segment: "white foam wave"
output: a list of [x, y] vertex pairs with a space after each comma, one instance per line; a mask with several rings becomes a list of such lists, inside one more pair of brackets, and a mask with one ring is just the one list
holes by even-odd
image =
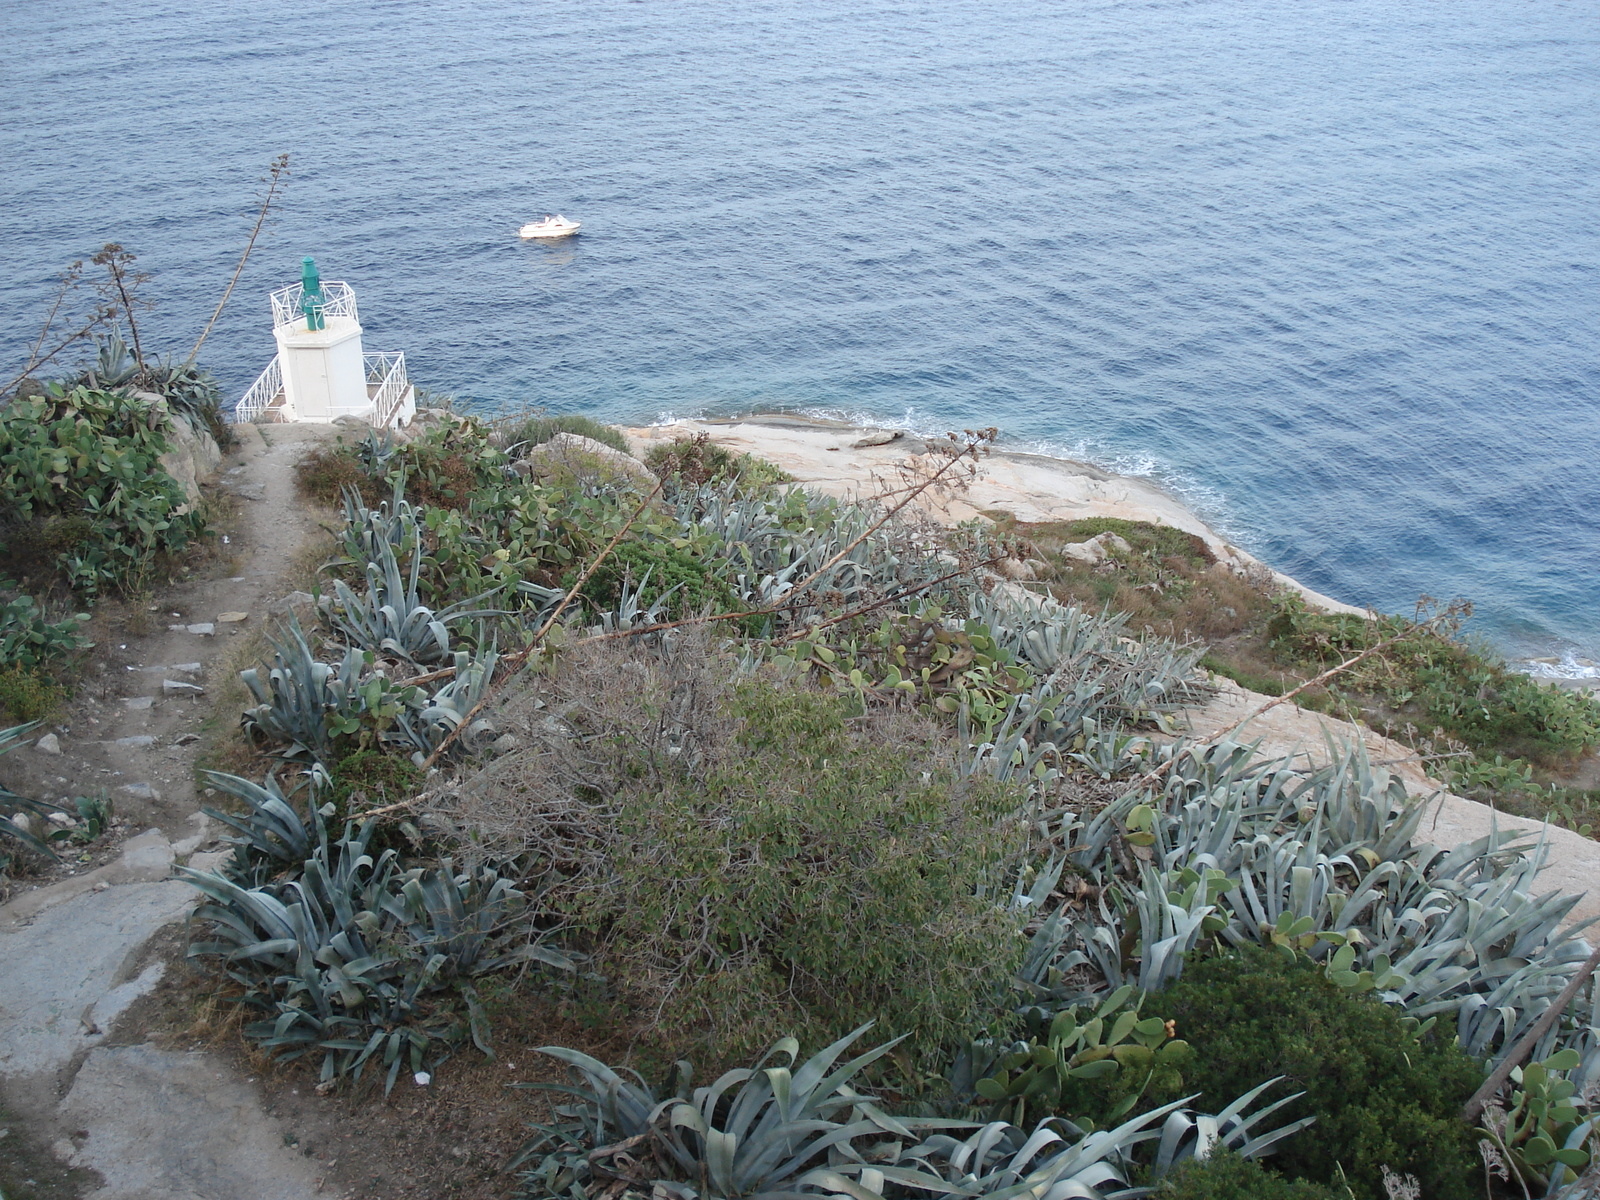
[[1573, 680], [1582, 679], [1600, 679], [1600, 665], [1590, 659], [1576, 655], [1572, 650], [1566, 650], [1561, 655], [1532, 658], [1515, 661], [1510, 665], [1516, 670], [1537, 678]]

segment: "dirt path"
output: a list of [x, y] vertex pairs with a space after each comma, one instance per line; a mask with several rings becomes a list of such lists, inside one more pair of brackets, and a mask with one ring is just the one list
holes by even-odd
[[309, 443], [331, 436], [327, 426], [242, 427], [216, 486], [237, 500], [224, 543], [200, 578], [163, 589], [153, 610], [127, 622], [142, 630], [100, 643], [88, 683], [53, 727], [54, 737], [0, 759], [0, 779], [18, 793], [52, 799], [108, 792], [118, 814], [112, 835], [0, 906], [0, 1091], [6, 1128], [0, 1140], [0, 1188], [8, 1198], [90, 1196], [98, 1200], [293, 1200], [321, 1194], [322, 1172], [263, 1109], [257, 1087], [221, 1058], [141, 1043], [137, 1030], [118, 1027], [131, 1005], [158, 985], [168, 967], [146, 948], [193, 907], [195, 891], [171, 876], [175, 862], [209, 866], [224, 852], [201, 812], [195, 781], [197, 763], [216, 724], [237, 721], [237, 712], [217, 711], [212, 697], [228, 685], [239, 640], [262, 627], [286, 594], [286, 575], [317, 533], [316, 515], [296, 502], [292, 466]]

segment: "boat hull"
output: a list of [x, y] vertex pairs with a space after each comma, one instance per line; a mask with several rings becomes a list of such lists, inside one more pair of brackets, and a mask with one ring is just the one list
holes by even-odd
[[524, 239], [548, 239], [565, 237], [575, 233], [581, 228], [581, 222], [575, 222], [565, 225], [553, 226], [540, 223], [524, 225], [519, 231], [519, 236]]

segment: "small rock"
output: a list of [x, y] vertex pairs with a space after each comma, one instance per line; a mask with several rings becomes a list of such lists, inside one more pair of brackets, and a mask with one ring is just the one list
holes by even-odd
[[202, 668], [202, 664], [198, 662], [174, 664], [166, 669], [173, 672], [190, 673], [198, 673]]
[[137, 735], [116, 739], [113, 743], [114, 745], [135, 748], [146, 748], [154, 744], [155, 738], [150, 735]]
[[252, 483], [250, 484], [229, 484], [229, 490], [241, 498], [253, 501], [263, 501], [266, 497], [264, 484]]
[[40, 753], [52, 756], [60, 756], [62, 752], [58, 738], [53, 732], [39, 738], [34, 745], [34, 749]]
[[248, 613], [244, 612], [225, 612], [220, 614], [217, 618], [218, 623], [237, 623], [242, 622], [248, 619]]
[[34, 833], [32, 820], [28, 814], [19, 812], [9, 818], [11, 824], [24, 833], [30, 834]]
[[199, 741], [200, 739], [199, 735], [191, 732], [180, 735], [175, 738], [173, 744], [177, 746], [187, 746]]
[[146, 782], [119, 786], [116, 790], [119, 794], [129, 798], [151, 802], [159, 801], [161, 797], [159, 791]]
[[62, 828], [70, 828], [76, 825], [77, 821], [69, 815], [63, 812], [52, 812], [46, 818], [48, 822]]
[[431, 1082], [431, 1074], [424, 1071], [419, 1071], [414, 1074], [414, 1082], [419, 1086], [428, 1086]]
[[192, 624], [185, 627], [188, 633], [201, 636], [214, 636], [215, 632], [215, 624], [209, 622]]
[[1131, 554], [1131, 547], [1126, 540], [1115, 534], [1108, 531], [1081, 543], [1074, 543], [1062, 546], [1059, 552], [1062, 556], [1091, 564], [1103, 563], [1112, 553], [1123, 555]]
[[522, 747], [522, 741], [515, 734], [507, 733], [497, 738], [491, 745], [490, 749], [497, 754], [505, 754], [513, 752]]
[[286, 616], [293, 614], [303, 616], [315, 607], [316, 598], [309, 593], [302, 591], [293, 591], [271, 605], [270, 610], [273, 614]]
[[175, 693], [203, 694], [204, 689], [196, 684], [168, 679], [164, 679], [162, 684], [163, 692]]
[[124, 704], [127, 709], [136, 711], [147, 710], [152, 708], [154, 701], [153, 697], [147, 696], [138, 696], [124, 699]]
[[859, 449], [888, 444], [902, 437], [904, 431], [896, 430], [870, 430], [865, 432], [861, 438], [853, 443], [853, 448]]

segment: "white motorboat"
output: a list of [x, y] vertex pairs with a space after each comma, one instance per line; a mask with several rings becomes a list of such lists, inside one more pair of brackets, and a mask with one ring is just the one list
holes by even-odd
[[558, 214], [553, 216], [546, 216], [543, 220], [524, 224], [519, 231], [519, 236], [524, 239], [537, 238], [555, 238], [567, 236], [576, 233], [581, 227], [581, 223], [570, 220]]

